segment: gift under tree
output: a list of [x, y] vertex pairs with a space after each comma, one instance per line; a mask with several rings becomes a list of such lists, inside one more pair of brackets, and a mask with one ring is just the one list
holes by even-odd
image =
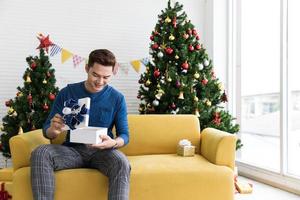
[[39, 56], [30, 56], [25, 59], [28, 65], [23, 76], [24, 83], [23, 87], [17, 86], [18, 91], [15, 98], [7, 101], [5, 103], [8, 108], [7, 115], [3, 119], [3, 124], [2, 131], [4, 132], [1, 136], [1, 147], [0, 149], [5, 157], [10, 157], [9, 139], [21, 132], [26, 132], [37, 129], [42, 128], [43, 124], [48, 116], [52, 104], [55, 99], [58, 89], [55, 85], [56, 81], [55, 76], [55, 71], [50, 62], [45, 50], [48, 52], [48, 48], [53, 44], [49, 39], [49, 36], [45, 37], [41, 33], [38, 37], [40, 41], [39, 49]]
[[[150, 37], [150, 58], [148, 63], [146, 63], [146, 69], [139, 79], [141, 85], [138, 93], [138, 97], [141, 101], [139, 108], [140, 114], [162, 114], [166, 113], [179, 114], [194, 114], [199, 117], [201, 128], [213, 127], [233, 134], [239, 131], [239, 126], [233, 123], [234, 118], [226, 111], [224, 110], [223, 106], [227, 101], [227, 96], [222, 84], [216, 76], [214, 71], [213, 64], [200, 41], [200, 37], [191, 21], [187, 19], [186, 13], [182, 11], [183, 6], [176, 2], [172, 7], [169, 0], [168, 6], [158, 17], [159, 19]], [[236, 145], [237, 149], [241, 147], [241, 143], [239, 139]]]

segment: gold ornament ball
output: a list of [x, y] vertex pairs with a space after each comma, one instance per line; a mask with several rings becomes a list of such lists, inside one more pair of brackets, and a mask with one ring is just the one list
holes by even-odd
[[218, 85], [218, 89], [221, 91], [225, 90], [224, 89], [224, 87], [222, 83], [219, 83]]
[[211, 101], [207, 100], [206, 103], [206, 105], [210, 107], [211, 105]]
[[179, 56], [177, 55], [176, 54], [175, 59], [179, 59]]
[[151, 83], [151, 81], [149, 80], [146, 81], [146, 86], [149, 86]]
[[200, 76], [200, 74], [199, 73], [195, 73], [194, 76], [194, 78], [198, 79]]
[[170, 35], [169, 38], [169, 40], [173, 41], [175, 38], [173, 35]]
[[199, 100], [197, 96], [195, 96], [194, 99], [195, 102], [198, 102]]
[[171, 21], [171, 20], [168, 16], [165, 20], [166, 23], [170, 23]]
[[167, 79], [168, 82], [172, 82], [172, 79], [170, 78]]

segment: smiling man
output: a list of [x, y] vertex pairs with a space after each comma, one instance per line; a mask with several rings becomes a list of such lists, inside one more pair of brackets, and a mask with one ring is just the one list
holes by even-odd
[[[48, 144], [37, 147], [31, 154], [31, 179], [33, 195], [35, 200], [53, 200], [55, 187], [54, 182], [54, 171], [65, 169], [87, 167], [97, 169], [109, 178], [109, 185], [108, 200], [127, 200], [129, 195], [130, 165], [125, 155], [116, 149], [125, 145], [129, 142], [129, 136], [127, 114], [126, 104], [124, 96], [114, 88], [108, 85], [112, 77], [114, 68], [116, 64], [115, 56], [109, 50], [103, 49], [91, 51], [89, 57], [89, 61], [85, 68], [87, 75], [87, 79], [81, 82], [68, 85], [60, 91], [55, 100], [48, 118], [43, 127], [43, 133], [46, 138], [53, 139], [62, 133], [65, 125], [62, 116], [62, 111], [66, 100], [73, 99], [77, 100], [81, 98], [90, 97], [91, 101], [91, 105], [89, 113], [89, 126], [100, 127], [108, 127], [108, 134], [101, 136], [102, 143], [93, 145], [88, 145], [69, 142], [70, 132], [68, 132], [65, 142], [61, 145]], [[112, 130], [115, 125], [117, 138], [113, 137]]]

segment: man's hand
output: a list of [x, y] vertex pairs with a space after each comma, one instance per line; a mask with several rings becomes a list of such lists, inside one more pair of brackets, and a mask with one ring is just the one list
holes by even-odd
[[117, 140], [112, 139], [110, 136], [106, 135], [101, 135], [99, 136], [102, 140], [103, 141], [99, 144], [92, 144], [91, 147], [102, 149], [106, 149], [118, 146]]
[[51, 119], [51, 123], [50, 126], [47, 130], [46, 132], [48, 137], [52, 139], [56, 138], [59, 134], [63, 132], [63, 127], [65, 126], [63, 118], [58, 114], [57, 114]]

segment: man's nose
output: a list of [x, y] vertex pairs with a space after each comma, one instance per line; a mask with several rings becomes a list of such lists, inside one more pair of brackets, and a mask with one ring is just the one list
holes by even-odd
[[99, 78], [98, 81], [100, 85], [103, 85], [104, 83], [104, 79], [103, 78]]

